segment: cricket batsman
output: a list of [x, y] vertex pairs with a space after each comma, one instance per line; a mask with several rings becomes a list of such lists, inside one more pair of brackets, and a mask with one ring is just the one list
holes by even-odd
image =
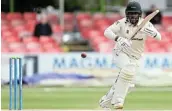
[[117, 78], [109, 91], [100, 99], [99, 103], [102, 108], [110, 108], [111, 106], [115, 109], [123, 109], [125, 98], [130, 88], [134, 85], [133, 80], [139, 67], [139, 62], [141, 58], [144, 51], [144, 44], [148, 36], [154, 38], [158, 40], [161, 40], [161, 36], [160, 34], [154, 27], [151, 22], [147, 22], [134, 38], [131, 39], [131, 36], [135, 31], [140, 23], [144, 20], [141, 16], [142, 14], [142, 10], [140, 4], [137, 2], [129, 2], [127, 6], [125, 11], [126, 17], [122, 19], [117, 21], [106, 29], [104, 32], [105, 37], [106, 37], [116, 42], [116, 44], [113, 53], [113, 61], [116, 65], [119, 71], [118, 77]]

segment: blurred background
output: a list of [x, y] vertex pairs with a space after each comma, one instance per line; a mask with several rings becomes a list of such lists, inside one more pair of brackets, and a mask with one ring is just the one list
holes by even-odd
[[[115, 64], [112, 63], [112, 49], [115, 44], [114, 41], [106, 39], [103, 34], [105, 29], [116, 21], [124, 17], [125, 17], [124, 11], [127, 4], [130, 0], [43, 0], [1, 0], [1, 37], [2, 67], [1, 73], [2, 101], [2, 109], [8, 109], [9, 100], [8, 90], [9, 78], [9, 57], [18, 57], [22, 58], [23, 86], [23, 108], [26, 109], [100, 109], [98, 103], [99, 99], [107, 92], [117, 76]], [[160, 10], [159, 14], [151, 20], [151, 21], [162, 35], [162, 41], [157, 41], [149, 37], [145, 45], [145, 53], [140, 65], [140, 70], [136, 75], [135, 79], [136, 87], [127, 97], [125, 105], [125, 109], [145, 109], [157, 110], [172, 109], [172, 27], [172, 0], [135, 0], [141, 4], [143, 12], [143, 17], [149, 14], [156, 9]], [[82, 51], [87, 53], [87, 57], [83, 59], [80, 55]]]

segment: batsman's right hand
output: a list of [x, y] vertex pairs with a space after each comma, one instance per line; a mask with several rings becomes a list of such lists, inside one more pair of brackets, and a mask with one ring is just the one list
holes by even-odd
[[118, 37], [117, 42], [118, 45], [122, 47], [120, 48], [127, 48], [131, 47], [132, 42], [131, 41], [131, 40], [121, 37]]

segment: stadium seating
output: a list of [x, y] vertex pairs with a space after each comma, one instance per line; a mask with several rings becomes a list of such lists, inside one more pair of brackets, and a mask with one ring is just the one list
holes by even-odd
[[36, 13], [26, 12], [23, 14], [24, 20], [28, 21], [29, 20], [36, 20]]
[[[63, 51], [58, 42], [57, 42], [51, 37], [45, 36], [41, 36], [40, 39], [36, 37], [32, 36], [36, 23], [38, 23], [36, 15], [36, 13], [26, 12], [22, 14], [17, 12], [15, 13], [3, 13], [2, 11], [1, 16], [2, 21], [1, 24], [1, 33], [2, 37], [1, 38], [3, 42], [2, 47], [2, 52], [27, 52], [31, 53], [42, 52], [52, 52], [50, 53], [57, 52], [63, 52]], [[122, 17], [118, 14], [114, 13], [109, 13], [105, 14], [99, 13], [92, 14], [88, 13], [77, 13], [76, 15], [72, 13], [65, 13], [64, 16], [65, 24], [64, 29], [61, 28], [58, 22], [56, 24], [55, 22], [60, 19], [57, 17], [54, 22], [53, 22], [52, 29], [54, 33], [62, 34], [62, 31], [73, 31], [75, 27], [75, 25], [77, 25], [79, 30], [80, 31], [83, 38], [90, 41], [90, 43], [95, 51], [100, 52], [110, 52], [114, 45], [113, 41], [109, 40], [108, 39], [104, 37], [103, 33], [106, 28], [111, 24]], [[172, 17], [163, 17], [163, 22], [161, 26], [157, 27], [160, 32], [162, 36], [162, 41], [157, 41], [150, 37], [149, 36], [147, 42], [146, 40], [145, 51], [148, 52], [172, 52]], [[54, 15], [49, 16], [53, 21]]]

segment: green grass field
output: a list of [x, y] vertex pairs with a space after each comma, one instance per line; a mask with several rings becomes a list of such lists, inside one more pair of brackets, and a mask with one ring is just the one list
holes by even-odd
[[[98, 106], [98, 101], [102, 95], [106, 93], [107, 90], [108, 92], [108, 88], [68, 88], [48, 87], [47, 88], [43, 87], [36, 88], [30, 87], [24, 87], [23, 90], [23, 108], [26, 109], [96, 109], [100, 106]], [[168, 110], [172, 109], [172, 87], [167, 87], [169, 88], [138, 88], [132, 92], [127, 96], [125, 105], [125, 109], [149, 109], [154, 110], [161, 109], [159, 110], [168, 109]], [[9, 92], [8, 87], [4, 87], [3, 89], [2, 87], [2, 109], [8, 109], [9, 99]]]

